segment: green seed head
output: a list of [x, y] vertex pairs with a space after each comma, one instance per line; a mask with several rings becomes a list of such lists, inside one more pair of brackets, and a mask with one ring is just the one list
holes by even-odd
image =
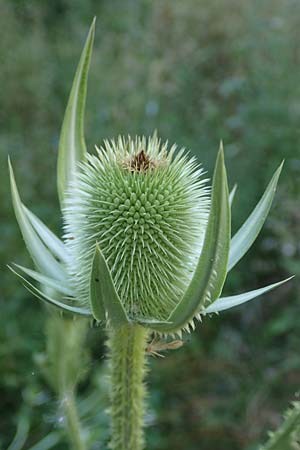
[[197, 165], [194, 158], [188, 158], [182, 149], [177, 154], [175, 145], [169, 150], [166, 142], [163, 146], [155, 136], [149, 139], [141, 138], [120, 138], [116, 141], [106, 141], [96, 156], [89, 155], [87, 161], [81, 165], [77, 180], [70, 188], [66, 197], [65, 208], [65, 239], [72, 262], [68, 271], [78, 299], [86, 305], [89, 300], [89, 280], [96, 243], [99, 244], [111, 272], [117, 291], [129, 317], [133, 318], [138, 317], [161, 319], [166, 319], [179, 301], [188, 284], [200, 253], [209, 212], [209, 191], [203, 176], [202, 168]]

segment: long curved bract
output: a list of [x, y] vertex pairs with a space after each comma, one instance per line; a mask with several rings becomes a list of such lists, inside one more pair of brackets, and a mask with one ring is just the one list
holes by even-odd
[[62, 208], [66, 189], [70, 182], [75, 178], [77, 162], [85, 160], [87, 150], [84, 135], [84, 117], [87, 87], [87, 81], [95, 31], [95, 18], [90, 28], [86, 41], [75, 75], [64, 118], [60, 135], [57, 171], [57, 185], [59, 200]]
[[224, 161], [224, 154], [222, 144], [217, 159], [213, 178], [211, 207], [203, 247], [198, 263], [191, 281], [182, 299], [167, 320], [170, 323], [156, 324], [143, 324], [154, 330], [163, 333], [175, 333], [181, 329], [185, 329], [189, 330], [189, 325], [193, 326], [193, 318], [198, 316], [203, 309], [214, 301], [220, 295], [226, 277], [230, 238], [230, 212], [228, 188], [226, 171]]
[[20, 270], [25, 274], [39, 283], [46, 288], [50, 288], [64, 295], [71, 297], [73, 296], [73, 293], [69, 285], [66, 280], [65, 282], [54, 279], [46, 276], [41, 273], [35, 271], [17, 264], [14, 264], [14, 268], [15, 267]]
[[48, 295], [43, 292], [37, 288], [25, 278], [10, 266], [8, 266], [11, 271], [21, 279], [26, 289], [39, 299], [63, 311], [77, 315], [83, 316], [89, 318], [93, 318], [92, 314], [90, 310], [82, 307], [78, 307], [70, 305], [69, 304]]
[[27, 216], [32, 226], [40, 238], [46, 246], [57, 259], [65, 263], [69, 262], [68, 261], [68, 257], [66, 248], [64, 244], [38, 217], [23, 204], [24, 209]]
[[25, 211], [24, 205], [22, 204], [17, 187], [12, 166], [9, 159], [8, 163], [9, 167], [11, 190], [13, 206], [17, 221], [24, 240], [29, 253], [37, 268], [44, 274], [55, 279], [60, 280], [65, 279], [65, 271], [63, 267], [55, 258], [39, 237], [31, 223]]
[[283, 163], [281, 164], [274, 174], [262, 197], [248, 218], [245, 222], [233, 237], [231, 241], [228, 265], [228, 272], [234, 267], [250, 248], [260, 232], [267, 217], [272, 204], [280, 174], [282, 169]]
[[114, 328], [129, 323], [128, 317], [120, 299], [117, 293], [107, 264], [98, 244], [97, 243], [95, 250], [90, 278], [90, 305], [95, 319], [99, 321], [105, 320], [107, 315], [108, 320]]
[[294, 277], [290, 277], [286, 279], [255, 290], [236, 295], [226, 297], [222, 297], [216, 300], [215, 302], [205, 309], [204, 313], [206, 314], [215, 313], [232, 308], [233, 307], [240, 305], [258, 297], [283, 284]]

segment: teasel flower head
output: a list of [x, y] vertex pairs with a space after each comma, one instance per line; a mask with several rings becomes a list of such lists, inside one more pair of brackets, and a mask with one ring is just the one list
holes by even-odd
[[81, 164], [80, 171], [76, 181], [67, 192], [64, 211], [66, 247], [71, 258], [68, 270], [76, 292], [76, 296], [85, 306], [89, 306], [89, 277], [96, 245], [100, 248], [108, 266], [116, 289], [128, 316], [132, 318], [155, 318], [161, 320], [166, 320], [182, 296], [194, 270], [201, 250], [209, 213], [209, 191], [201, 169], [193, 158], [189, 158], [182, 150], [178, 154], [174, 145], [168, 152], [167, 143], [162, 145], [155, 135], [148, 139], [138, 137], [134, 139], [119, 137], [118, 141], [105, 142], [103, 147], [99, 149], [96, 156], [89, 155], [86, 163]]
[[[181, 334], [182, 330], [190, 331], [194, 326], [194, 320], [248, 301], [281, 284], [286, 280], [242, 294], [221, 298], [223, 286], [228, 273], [249, 249], [262, 227], [271, 206], [282, 165], [278, 168], [259, 202], [241, 228], [231, 239], [231, 206], [235, 190], [229, 195], [223, 148], [221, 143], [216, 163], [211, 188], [202, 168], [188, 152], [161, 142], [155, 133], [152, 137], [120, 137], [116, 140], [104, 141], [94, 156], [87, 153], [84, 137], [84, 114], [88, 72], [93, 43], [95, 23], [93, 21], [76, 73], [61, 131], [58, 161], [58, 192], [64, 223], [64, 234], [62, 240], [55, 236], [46, 225], [24, 206], [20, 198], [10, 164], [11, 187], [14, 209], [24, 240], [37, 270], [15, 265], [10, 268], [20, 276], [28, 289], [43, 300], [65, 311], [92, 318], [108, 327], [116, 328], [128, 323], [135, 323], [161, 334]], [[28, 276], [42, 285], [41, 290], [29, 281]], [[46, 293], [51, 288], [52, 296]]]

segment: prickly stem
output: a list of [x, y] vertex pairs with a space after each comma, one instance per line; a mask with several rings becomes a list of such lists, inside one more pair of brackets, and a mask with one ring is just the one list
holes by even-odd
[[144, 328], [138, 325], [125, 325], [117, 329], [111, 330], [108, 342], [108, 346], [110, 354], [111, 408], [110, 412], [112, 423], [112, 436], [110, 444], [110, 448], [114, 450], [142, 450], [144, 447], [144, 436], [143, 432], [144, 414], [144, 405], [146, 390], [143, 380], [146, 372], [146, 353], [145, 353], [148, 331]]

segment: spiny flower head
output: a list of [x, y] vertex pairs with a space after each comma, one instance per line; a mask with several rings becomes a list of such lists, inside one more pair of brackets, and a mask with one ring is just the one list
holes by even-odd
[[81, 164], [78, 177], [66, 196], [64, 213], [65, 219], [65, 240], [71, 263], [68, 270], [76, 292], [76, 297], [87, 306], [89, 302], [89, 276], [97, 242], [110, 270], [119, 296], [129, 316], [162, 319], [166, 319], [181, 298], [194, 270], [201, 250], [209, 212], [209, 192], [200, 166], [182, 150], [176, 153], [176, 147], [172, 146], [169, 151], [167, 143], [162, 145], [155, 135], [148, 139], [135, 137], [135, 139], [119, 137], [117, 141], [107, 141], [97, 152], [97, 156], [88, 155], [87, 162]]
[[[22, 204], [11, 165], [9, 167], [14, 210], [24, 239], [37, 271], [19, 266], [12, 270], [20, 276], [28, 289], [43, 300], [65, 311], [92, 318], [113, 328], [136, 322], [161, 334], [174, 334], [194, 327], [194, 319], [230, 308], [250, 300], [278, 286], [287, 280], [242, 294], [220, 298], [227, 274], [238, 262], [254, 242], [270, 210], [282, 165], [278, 168], [257, 205], [243, 225], [231, 239], [231, 207], [234, 190], [229, 197], [223, 149], [221, 144], [215, 167], [211, 190], [203, 177], [203, 170], [189, 154], [160, 142], [155, 135], [151, 138], [120, 138], [116, 141], [106, 141], [94, 157], [87, 153], [84, 136], [84, 113], [88, 74], [94, 34], [93, 21], [76, 73], [61, 131], [58, 160], [58, 192], [64, 223], [64, 242], [56, 237], [47, 226]], [[41, 290], [20, 275], [19, 271], [41, 284]]]

